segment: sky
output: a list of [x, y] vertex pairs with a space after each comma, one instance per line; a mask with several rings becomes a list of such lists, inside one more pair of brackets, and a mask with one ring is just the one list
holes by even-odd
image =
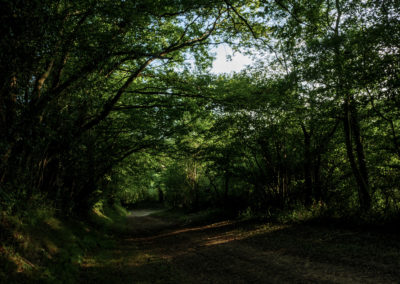
[[221, 44], [216, 48], [211, 51], [216, 53], [216, 58], [213, 64], [211, 71], [216, 74], [235, 72], [241, 71], [247, 65], [252, 63], [252, 61], [249, 57], [239, 53], [237, 53], [233, 56], [231, 61], [226, 59], [227, 55], [233, 55], [233, 50], [229, 46], [225, 44]]

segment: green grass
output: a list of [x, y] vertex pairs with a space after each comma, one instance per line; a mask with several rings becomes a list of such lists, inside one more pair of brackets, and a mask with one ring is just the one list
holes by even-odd
[[53, 210], [36, 209], [19, 216], [11, 216], [2, 211], [0, 218], [0, 283], [50, 283], [76, 283], [81, 264], [86, 254], [98, 249], [113, 246], [114, 242], [112, 235], [114, 231], [124, 230], [126, 212], [121, 206], [105, 207], [99, 208], [94, 208], [89, 219], [84, 221], [71, 218], [63, 218], [57, 217]]

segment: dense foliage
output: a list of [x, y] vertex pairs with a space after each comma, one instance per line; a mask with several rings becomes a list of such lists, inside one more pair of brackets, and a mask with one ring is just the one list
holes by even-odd
[[[392, 217], [399, 214], [400, 142], [399, 138], [400, 114], [400, 6], [397, 0], [381, 1], [344, 0], [206, 1], [177, 0], [95, 1], [2, 1], [1, 6], [0, 83], [0, 204], [2, 211], [12, 214], [25, 210], [28, 204], [43, 198], [64, 214], [84, 215], [98, 201], [134, 203], [144, 200], [160, 200], [172, 206], [195, 210], [217, 206], [235, 214], [239, 212], [269, 214], [278, 210], [291, 210], [301, 207], [333, 216], [354, 215]], [[248, 48], [257, 55], [257, 63], [237, 75], [208, 75], [212, 57], [208, 52], [211, 45], [226, 42], [238, 49]]]

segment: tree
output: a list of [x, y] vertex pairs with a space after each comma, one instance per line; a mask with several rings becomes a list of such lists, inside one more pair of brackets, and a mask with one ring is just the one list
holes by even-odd
[[[17, 182], [22, 185], [19, 194], [25, 199], [30, 197], [34, 192], [49, 193], [64, 200], [72, 199], [72, 204], [85, 203], [97, 186], [99, 179], [118, 161], [147, 144], [140, 135], [129, 149], [123, 140], [129, 135], [116, 131], [116, 120], [127, 115], [116, 113], [122, 111], [135, 120], [140, 121], [140, 113], [162, 113], [163, 105], [156, 105], [169, 91], [167, 84], [152, 85], [156, 78], [184, 63], [189, 49], [201, 63], [207, 62], [206, 44], [213, 34], [221, 33], [228, 20], [240, 17], [234, 6], [244, 4], [239, 2], [181, 1], [142, 1], [3, 1], [2, 7], [3, 37], [1, 44], [1, 71], [2, 77], [0, 99], [2, 107], [0, 111], [0, 130], [5, 134], [1, 141], [1, 158], [0, 173], [3, 192], [15, 192]], [[166, 100], [167, 107], [173, 108], [179, 98]], [[151, 95], [158, 95], [158, 99], [148, 100]], [[107, 150], [112, 161], [104, 157]], [[144, 132], [148, 126], [143, 123], [141, 128]]]

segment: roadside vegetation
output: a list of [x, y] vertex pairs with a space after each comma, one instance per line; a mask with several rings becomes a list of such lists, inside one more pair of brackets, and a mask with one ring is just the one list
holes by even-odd
[[86, 220], [60, 216], [51, 208], [40, 207], [40, 209], [32, 209], [23, 215], [15, 216], [7, 216], [3, 214], [1, 218], [0, 234], [1, 238], [0, 251], [1, 249], [0, 283], [76, 283], [79, 279], [79, 273], [81, 269], [81, 264], [88, 252], [114, 247], [115, 243], [113, 236], [116, 232], [126, 232], [126, 212], [120, 207], [108, 208], [104, 210], [97, 208], [90, 213], [91, 217]]

